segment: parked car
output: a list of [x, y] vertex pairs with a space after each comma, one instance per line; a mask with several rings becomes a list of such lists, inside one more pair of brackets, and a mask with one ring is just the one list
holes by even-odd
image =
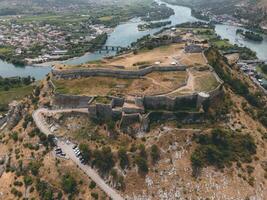
[[55, 151], [62, 150], [60, 147], [57, 147], [55, 150]]
[[61, 153], [62, 151], [62, 149], [56, 149], [55, 152], [57, 153]]
[[80, 151], [81, 150], [78, 149], [74, 150], [75, 153], [80, 152]]
[[84, 160], [81, 161], [81, 162], [84, 166], [86, 164]]

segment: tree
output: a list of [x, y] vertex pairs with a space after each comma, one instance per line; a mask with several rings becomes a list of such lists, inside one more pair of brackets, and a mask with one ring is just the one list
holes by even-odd
[[92, 163], [94, 167], [95, 165], [100, 171], [100, 172], [104, 173], [104, 174], [109, 172], [111, 170], [115, 163], [113, 159], [113, 155], [110, 147], [104, 147], [100, 150], [95, 150], [93, 154], [94, 159]]
[[88, 164], [92, 156], [92, 153], [87, 144], [80, 144], [79, 147], [80, 150], [83, 158], [86, 164]]
[[120, 167], [123, 169], [127, 168], [129, 165], [129, 160], [126, 149], [122, 147], [121, 147], [118, 152], [118, 155], [120, 163]]
[[[36, 189], [38, 192], [41, 200], [54, 200], [55, 198], [53, 192], [53, 188], [51, 188], [47, 182], [43, 181], [42, 181], [39, 179], [37, 179], [36, 185]], [[58, 193], [59, 198], [56, 199], [61, 199], [60, 194], [61, 192]]]
[[32, 184], [33, 182], [32, 178], [30, 177], [32, 176], [24, 176], [24, 178], [23, 178], [25, 186], [28, 186]]
[[41, 163], [37, 161], [31, 161], [29, 164], [29, 170], [31, 171], [32, 175], [37, 176], [39, 173], [39, 168], [41, 167]]
[[65, 174], [62, 178], [61, 184], [63, 189], [66, 193], [73, 194], [77, 191], [77, 183], [75, 179], [69, 174]]
[[51, 147], [55, 147], [56, 146], [55, 142], [54, 138], [55, 140], [55, 136], [51, 134], [49, 134], [47, 138], [48, 145]]
[[40, 92], [40, 88], [41, 87], [37, 86], [34, 91], [34, 96], [38, 97], [39, 96], [41, 91]]
[[146, 159], [147, 157], [146, 150], [144, 144], [140, 144], [139, 149], [139, 154], [142, 158]]
[[267, 64], [263, 64], [265, 65], [261, 65], [261, 68], [264, 73], [267, 74]]
[[155, 163], [159, 160], [160, 156], [160, 151], [158, 147], [156, 146], [158, 145], [153, 144], [155, 145], [152, 145], [151, 149], [151, 153], [150, 153], [153, 163]]
[[138, 167], [139, 171], [139, 172], [144, 173], [146, 173], [144, 174], [148, 173], [148, 169], [147, 160], [140, 156], [137, 156], [135, 160], [136, 163]]
[[15, 142], [19, 141], [18, 140], [18, 133], [16, 132], [12, 132], [11, 135], [11, 137], [14, 141]]

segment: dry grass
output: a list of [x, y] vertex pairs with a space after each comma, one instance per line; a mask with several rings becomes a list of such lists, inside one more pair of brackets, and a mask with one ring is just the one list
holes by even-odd
[[[159, 47], [152, 50], [147, 50], [139, 51], [136, 55], [132, 53], [126, 54], [116, 57], [112, 59], [108, 59], [102, 60], [101, 64], [99, 65], [111, 67], [112, 66], [123, 66], [127, 69], [138, 69], [139, 66], [155, 64], [154, 63], [159, 61], [161, 66], [170, 66], [172, 62], [177, 62], [177, 60], [180, 64], [189, 65], [205, 65], [206, 61], [203, 57], [201, 53], [192, 54], [188, 54], [184, 53], [184, 44], [171, 44], [173, 45], [163, 46]], [[91, 65], [86, 64], [88, 65], [84, 65], [81, 67], [91, 67]]]
[[194, 80], [194, 85], [195, 91], [200, 92], [208, 92], [212, 90], [216, 89], [216, 88], [219, 84], [217, 80], [213, 74], [214, 73], [208, 72], [207, 72], [196, 76]]
[[142, 78], [138, 79], [123, 79], [108, 77], [94, 77], [78, 79], [70, 80], [54, 80], [54, 82], [57, 87], [57, 91], [60, 93], [79, 95], [97, 95], [101, 96], [110, 95], [153, 95], [170, 92], [175, 89], [179, 88], [186, 80], [186, 72], [168, 72], [162, 73], [158, 72], [154, 72]]

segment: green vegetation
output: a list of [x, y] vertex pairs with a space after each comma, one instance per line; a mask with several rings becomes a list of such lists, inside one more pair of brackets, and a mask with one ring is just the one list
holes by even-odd
[[250, 135], [245, 135], [238, 133], [234, 133], [230, 131], [226, 130], [218, 129], [214, 129], [211, 134], [205, 135], [200, 135], [195, 138], [195, 141], [199, 144], [195, 150], [192, 154], [191, 157], [192, 166], [194, 170], [196, 176], [198, 172], [202, 168], [210, 165], [219, 168], [223, 168], [232, 164], [232, 162], [252, 162], [252, 157], [256, 152], [256, 145], [253, 139]]
[[190, 29], [194, 28], [194, 32], [203, 39], [209, 41], [213, 47], [217, 48], [222, 51], [228, 53], [226, 52], [231, 52], [235, 51], [239, 52], [240, 56], [240, 59], [246, 60], [250, 60], [257, 59], [256, 53], [250, 49], [246, 47], [240, 47], [237, 45], [232, 45], [227, 39], [223, 39], [215, 33], [214, 26], [210, 24], [208, 28], [202, 28], [205, 27], [202, 23], [186, 23], [181, 25], [177, 26], [179, 27], [182, 27], [187, 29], [190, 28]]
[[65, 192], [71, 195], [72, 195], [76, 194], [74, 193], [77, 192], [77, 183], [75, 179], [70, 174], [67, 174], [63, 175], [61, 182], [62, 187], [64, 191]]
[[102, 149], [100, 150], [97, 149], [93, 151], [93, 158], [92, 165], [96, 167], [102, 174], [106, 174], [110, 172], [110, 171], [113, 167], [115, 164], [112, 152], [110, 147], [102, 147]]
[[160, 151], [157, 145], [153, 144], [151, 148], [151, 153], [150, 153], [153, 163], [156, 163], [160, 158]]
[[121, 147], [118, 152], [119, 163], [121, 168], [124, 169], [128, 167], [130, 163], [129, 164], [129, 160], [126, 149], [122, 147]]
[[33, 86], [30, 84], [35, 80], [30, 77], [24, 78], [17, 77], [13, 78], [4, 78], [0, 77], [0, 112], [3, 112], [8, 110], [8, 104], [14, 100], [20, 100], [24, 97], [31, 94], [33, 90]]
[[259, 108], [263, 106], [263, 103], [260, 98], [256, 95], [251, 93], [248, 88], [248, 85], [241, 80], [237, 78], [233, 77], [233, 76], [230, 71], [230, 68], [224, 67], [225, 64], [227, 66], [225, 59], [221, 56], [217, 50], [213, 48], [211, 48], [205, 52], [208, 59], [209, 63], [213, 67], [216, 72], [225, 83], [230, 85], [230, 86], [235, 93], [244, 97], [251, 105]]
[[97, 50], [102, 47], [105, 43], [108, 37], [106, 33], [99, 35], [94, 39], [88, 42], [84, 42], [76, 44], [69, 45], [68, 50], [67, 56], [68, 54], [71, 57], [76, 57], [81, 56], [87, 52], [92, 52]]
[[98, 96], [94, 99], [94, 103], [109, 104], [111, 103], [111, 98], [104, 96]]
[[138, 27], [139, 31], [144, 31], [148, 29], [151, 29], [158, 28], [168, 25], [172, 24], [171, 23], [171, 21], [165, 21], [161, 22], [153, 22], [155, 23], [151, 22], [152, 23], [139, 24]]
[[255, 41], [259, 41], [259, 42], [263, 41], [263, 37], [259, 34], [255, 33], [251, 31], [245, 31], [241, 29], [237, 29], [236, 34], [240, 34], [246, 38], [247, 39]]
[[148, 173], [149, 169], [148, 170], [147, 157], [146, 150], [144, 145], [142, 144], [141, 144], [138, 149], [139, 151], [138, 155], [136, 155], [135, 160], [135, 162], [138, 167], [139, 173], [144, 174]]
[[96, 183], [93, 181], [91, 181], [89, 185], [90, 190], [91, 189], [94, 189], [96, 187]]
[[[231, 89], [237, 94], [242, 96], [247, 100], [249, 104], [255, 108], [256, 112], [257, 119], [266, 127], [267, 127], [267, 108], [263, 98], [262, 97], [263, 94], [260, 92], [256, 92], [254, 93], [249, 90], [249, 85], [241, 79], [233, 76], [231, 69], [227, 64], [227, 62], [225, 58], [221, 56], [218, 50], [217, 50], [213, 48], [209, 48], [205, 53], [210, 65], [213, 66], [213, 67], [216, 72], [225, 83], [230, 86]], [[255, 117], [254, 113], [253, 116]]]
[[7, 62], [12, 63], [16, 65], [21, 66], [25, 65], [25, 63], [22, 57], [20, 56], [13, 56], [15, 55], [15, 51], [14, 47], [8, 46], [6, 46], [0, 45], [0, 59], [1, 59]]
[[179, 36], [173, 37], [168, 35], [164, 35], [156, 38], [150, 35], [146, 35], [141, 38], [137, 39], [137, 41], [132, 43], [131, 46], [137, 48], [135, 49], [144, 50], [151, 50], [155, 48], [159, 47], [163, 49], [168, 47], [167, 45], [169, 44], [176, 43], [176, 39], [177, 40], [181, 38]]
[[92, 155], [92, 154], [91, 150], [90, 150], [88, 145], [83, 143], [84, 144], [81, 144], [80, 143], [79, 148], [81, 152], [81, 154], [83, 158], [85, 163], [88, 164], [91, 159]]
[[59, 191], [57, 196], [56, 193], [56, 191], [52, 188], [50, 184], [45, 181], [38, 179], [37, 180], [36, 185], [36, 189], [38, 193], [41, 200], [48, 200], [57, 199], [61, 199], [62, 193], [60, 192]]
[[193, 10], [191, 12], [192, 16], [196, 17], [196, 18], [201, 20], [208, 21], [210, 20], [210, 17], [207, 15], [203, 15], [203, 13], [202, 12], [195, 9], [191, 9]]
[[265, 74], [267, 74], [267, 64], [262, 64], [264, 65], [260, 65], [261, 71]]
[[37, 176], [39, 174], [39, 170], [41, 166], [41, 162], [37, 161], [31, 161], [28, 166], [28, 170], [33, 174], [31, 175]]
[[148, 173], [149, 169], [148, 168], [147, 160], [146, 159], [141, 157], [142, 156], [136, 156], [135, 161], [138, 167], [138, 169], [140, 173], [144, 173], [144, 174]]

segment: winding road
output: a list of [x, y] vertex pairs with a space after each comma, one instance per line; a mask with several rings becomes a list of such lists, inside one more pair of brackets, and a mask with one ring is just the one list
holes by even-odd
[[[57, 142], [58, 148], [59, 146], [74, 163], [88, 176], [97, 184], [100, 189], [104, 191], [107, 195], [108, 196], [114, 200], [124, 200], [124, 199], [117, 191], [112, 188], [107, 184], [105, 182], [98, 174], [94, 169], [87, 165], [83, 165], [80, 161], [76, 156], [72, 148], [73, 144], [68, 144], [65, 142], [60, 140]], [[54, 134], [49, 130], [49, 126], [46, 122], [44, 118], [44, 115], [50, 114], [65, 113], [77, 112], [84, 113], [88, 113], [88, 109], [87, 108], [75, 109], [68, 109], [54, 110], [50, 110], [43, 108], [41, 108], [33, 112], [33, 119], [36, 125], [40, 130], [42, 132], [47, 135]]]

